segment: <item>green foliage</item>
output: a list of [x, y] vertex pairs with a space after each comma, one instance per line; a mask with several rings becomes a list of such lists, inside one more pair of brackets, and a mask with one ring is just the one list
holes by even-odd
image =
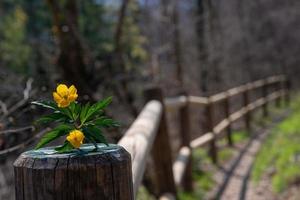
[[56, 151], [60, 153], [68, 152], [72, 150], [73, 150], [73, 146], [67, 141], [65, 141], [63, 145], [55, 148]]
[[138, 193], [136, 199], [139, 200], [155, 200], [156, 198], [150, 194], [144, 186], [140, 186], [138, 190]]
[[[248, 140], [250, 136], [250, 135], [247, 131], [243, 130], [238, 130], [240, 131], [233, 131], [231, 135], [232, 139], [234, 143], [241, 143]], [[228, 143], [228, 139], [225, 137], [224, 137], [217, 142], [221, 145], [227, 145]]]
[[104, 113], [100, 112], [104, 110], [103, 109], [111, 103], [112, 99], [112, 97], [109, 97], [103, 100], [104, 101], [99, 101], [99, 102], [91, 106], [88, 105], [90, 104], [85, 104], [88, 106], [84, 106], [80, 113], [80, 119], [82, 124], [88, 121], [94, 116], [98, 115], [102, 115]]
[[123, 37], [121, 42], [126, 54], [126, 64], [127, 70], [132, 70], [135, 65], [135, 64], [139, 63], [147, 58], [147, 52], [145, 51], [144, 44], [145, 46], [147, 40], [146, 39], [142, 34], [137, 20], [139, 16], [139, 7], [138, 2], [134, 0], [135, 1], [130, 1], [128, 7], [128, 12], [125, 19], [124, 24], [124, 37]]
[[68, 134], [68, 132], [72, 130], [73, 128], [73, 127], [69, 125], [61, 124], [43, 136], [39, 143], [36, 145], [36, 149], [38, 149], [61, 136]]
[[[102, 2], [96, 2], [93, 0], [80, 1], [80, 9], [79, 24], [80, 30], [87, 42], [94, 56], [97, 58], [108, 59], [115, 49], [115, 37], [116, 28], [119, 22], [118, 13], [119, 15], [121, 3], [116, 3], [106, 4]], [[145, 49], [146, 39], [143, 35], [140, 29], [138, 20], [140, 16], [138, 1], [134, 0], [128, 2], [128, 5], [122, 30], [123, 34], [122, 34], [120, 43], [122, 51], [122, 56], [125, 61], [125, 72], [137, 70], [136, 66], [147, 58], [147, 53]]]
[[89, 140], [93, 143], [97, 143], [98, 142], [103, 143], [107, 145], [108, 145], [108, 144], [105, 138], [102, 133], [102, 132], [97, 126], [93, 125], [88, 125], [83, 127], [83, 131], [86, 137], [90, 139]]
[[179, 194], [179, 199], [181, 200], [185, 200], [200, 199], [198, 200], [204, 199], [205, 195], [205, 193], [213, 188], [215, 184], [213, 177], [212, 171], [204, 170], [201, 166], [213, 165], [212, 164], [211, 160], [209, 157], [206, 150], [200, 148], [193, 151], [193, 164], [194, 162], [193, 169], [193, 177], [195, 188], [197, 188], [193, 193], [183, 192], [181, 191]]
[[300, 147], [299, 143], [300, 139], [300, 125], [299, 121], [300, 117], [300, 98], [297, 98], [293, 104], [293, 109], [294, 113], [278, 125], [273, 131], [271, 135], [267, 140], [263, 146], [256, 159], [254, 164], [252, 176], [257, 183], [261, 178], [268, 170], [272, 170], [274, 173], [271, 174], [272, 185], [275, 192], [280, 192], [284, 190], [291, 184], [300, 180], [300, 170], [299, 166], [300, 162]]
[[239, 131], [234, 131], [232, 135], [232, 139], [235, 143], [239, 143], [245, 141], [249, 139], [250, 135], [247, 131], [243, 130]]
[[18, 72], [26, 72], [27, 67], [31, 54], [31, 50], [30, 46], [26, 42], [26, 29], [27, 15], [21, 7], [16, 7], [12, 13], [4, 17], [3, 22], [0, 27], [2, 31], [1, 35], [2, 39], [0, 45], [0, 55], [1, 59], [5, 65], [9, 67]]
[[48, 115], [46, 115], [37, 120], [37, 123], [46, 123], [55, 122], [66, 121], [68, 118], [63, 114], [59, 112], [56, 112], [52, 113]]
[[[77, 130], [81, 131], [84, 135], [86, 140], [94, 144], [97, 149], [97, 143], [103, 143], [108, 145], [106, 139], [103, 135], [102, 128], [118, 127], [120, 124], [104, 115], [104, 109], [112, 102], [112, 97], [109, 97], [92, 105], [88, 104], [82, 105], [77, 102], [73, 102], [68, 106], [64, 108], [58, 107], [54, 102], [48, 101], [32, 102], [32, 104], [41, 106], [50, 109], [54, 112], [40, 118], [37, 122], [40, 123], [47, 123], [52, 122], [61, 123], [59, 125], [45, 135], [37, 145], [36, 150], [44, 146], [50, 142], [62, 136], [69, 134], [73, 130]], [[69, 151], [73, 149], [73, 146], [66, 140], [64, 144], [56, 149], [57, 151], [61, 153]]]
[[110, 12], [115, 12], [110, 7], [103, 5], [103, 3], [96, 2], [93, 0], [81, 0], [79, 6], [81, 14], [79, 17], [79, 27], [82, 34], [86, 39], [91, 50], [92, 50], [93, 54], [100, 58], [101, 58], [112, 52], [113, 48], [113, 36], [114, 32], [113, 25], [115, 17], [109, 15]]

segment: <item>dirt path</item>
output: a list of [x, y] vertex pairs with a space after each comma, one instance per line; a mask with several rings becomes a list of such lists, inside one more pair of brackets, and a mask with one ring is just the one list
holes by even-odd
[[249, 178], [251, 173], [251, 171], [256, 155], [264, 141], [264, 140], [270, 133], [273, 127], [285, 117], [290, 113], [286, 111], [280, 118], [274, 119], [272, 123], [266, 128], [254, 131], [254, 135], [247, 144], [241, 145], [236, 146], [236, 152], [233, 160], [232, 160], [224, 166], [219, 166], [220, 170], [215, 175], [217, 181], [219, 186], [214, 193], [215, 195], [210, 199], [231, 200], [256, 200], [277, 199], [273, 195], [268, 184], [263, 187], [263, 191], [259, 191], [254, 187]]

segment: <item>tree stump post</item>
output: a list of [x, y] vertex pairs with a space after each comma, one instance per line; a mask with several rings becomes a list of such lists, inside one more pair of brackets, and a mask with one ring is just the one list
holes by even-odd
[[[224, 107], [225, 115], [228, 120], [231, 120], [229, 119], [230, 117], [230, 100], [229, 102], [230, 98], [228, 94], [226, 97], [226, 99], [225, 97], [223, 104], [224, 102]], [[226, 132], [228, 144], [229, 146], [233, 146], [232, 133], [231, 124], [230, 122], [226, 129]]]
[[[187, 147], [191, 149], [190, 143], [191, 141], [191, 137], [190, 118], [189, 107], [189, 103], [188, 100], [184, 106], [180, 108], [179, 112], [180, 122], [180, 129], [181, 143], [181, 147]], [[192, 169], [192, 155], [191, 153], [189, 160], [188, 164], [187, 164], [184, 176], [182, 182], [183, 189], [186, 191], [192, 191], [193, 189]], [[188, 96], [186, 92], [182, 92], [181, 95], [184, 95], [187, 99], [188, 97]]]
[[156, 181], [155, 185], [159, 196], [160, 196], [166, 193], [170, 193], [176, 196], [177, 192], [175, 183], [174, 178], [172, 164], [173, 164], [172, 160], [172, 156], [171, 147], [166, 118], [164, 102], [164, 97], [162, 91], [159, 87], [153, 86], [149, 86], [144, 92], [145, 101], [147, 102], [151, 100], [157, 100], [161, 102], [163, 106], [163, 111], [162, 115], [156, 138], [155, 138], [151, 154], [153, 159], [156, 177], [155, 176]]
[[[52, 147], [28, 151], [21, 154], [14, 164], [16, 200], [72, 200], [76, 199], [81, 200], [132, 200], [134, 199], [132, 180], [131, 158], [129, 153], [123, 148], [117, 145], [104, 146], [99, 144], [99, 148], [97, 151], [88, 153], [77, 153], [55, 154]], [[90, 144], [83, 144], [81, 150], [91, 150], [95, 147]]]

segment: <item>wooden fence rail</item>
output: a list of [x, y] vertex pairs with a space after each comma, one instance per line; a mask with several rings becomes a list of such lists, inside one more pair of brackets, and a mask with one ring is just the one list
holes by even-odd
[[[148, 102], [139, 116], [124, 136], [119, 142], [132, 156], [132, 165], [134, 192], [136, 194], [141, 183], [145, 167], [146, 159], [151, 156], [155, 165], [155, 172], [157, 173], [156, 182], [158, 188], [160, 199], [176, 199], [176, 187], [182, 186], [184, 190], [192, 191], [192, 151], [193, 149], [209, 145], [209, 153], [214, 163], [218, 163], [218, 151], [216, 141], [223, 136], [224, 130], [229, 145], [233, 145], [231, 124], [244, 117], [245, 121], [245, 126], [250, 132], [252, 119], [251, 114], [255, 109], [262, 107], [264, 116], [268, 116], [268, 104], [276, 99], [278, 105], [283, 98], [288, 104], [290, 98], [289, 95], [290, 86], [288, 81], [285, 76], [275, 76], [260, 80], [237, 87], [228, 90], [209, 97], [199, 97], [186, 94], [171, 98], [164, 98], [161, 90], [156, 87], [148, 88], [145, 93], [146, 101], [153, 100]], [[181, 146], [177, 156], [172, 163], [171, 154], [171, 149], [165, 116], [165, 112], [174, 109], [179, 109], [180, 117], [180, 128]], [[189, 105], [193, 104], [206, 107], [206, 112], [208, 132], [191, 141], [189, 114]], [[215, 125], [215, 118], [213, 115], [214, 106], [219, 103], [223, 103], [225, 114], [225, 118]], [[243, 101], [243, 107], [232, 113], [230, 107], [230, 98], [238, 95], [242, 95]], [[251, 96], [253, 92], [261, 89], [261, 97], [251, 102]], [[272, 87], [274, 92], [270, 93], [268, 89]]]

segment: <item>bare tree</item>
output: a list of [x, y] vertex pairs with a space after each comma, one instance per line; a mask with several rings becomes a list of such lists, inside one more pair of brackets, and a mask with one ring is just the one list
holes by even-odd
[[58, 66], [60, 67], [63, 73], [65, 79], [69, 82], [76, 85], [82, 93], [92, 96], [91, 90], [88, 84], [89, 80], [88, 68], [84, 50], [83, 45], [82, 39], [78, 31], [78, 6], [76, 0], [66, 0], [63, 4], [58, 0], [46, 0], [49, 6], [52, 13], [54, 26], [54, 33], [58, 40], [59, 46], [59, 55], [57, 61]]
[[183, 79], [182, 60], [181, 48], [180, 35], [180, 31], [178, 6], [178, 1], [176, 0], [174, 0], [173, 5], [173, 14], [172, 19], [173, 17], [174, 31], [174, 55], [176, 70], [176, 78], [178, 82], [178, 85], [182, 87], [183, 85]]

